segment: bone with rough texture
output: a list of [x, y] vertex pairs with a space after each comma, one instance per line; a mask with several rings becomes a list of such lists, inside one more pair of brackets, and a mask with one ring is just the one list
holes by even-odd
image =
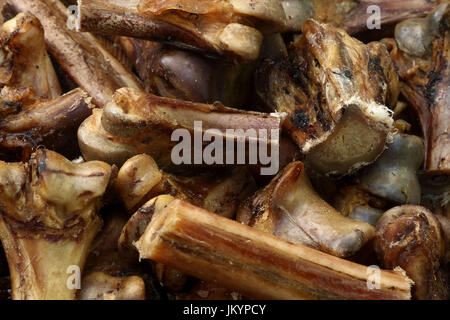
[[141, 259], [150, 259], [169, 265], [206, 281], [213, 281], [220, 285], [236, 290], [249, 297], [274, 299], [409, 299], [411, 282], [402, 272], [381, 271], [380, 289], [370, 289], [367, 285], [367, 267], [360, 265], [296, 244], [291, 243], [269, 234], [211, 213], [180, 200], [174, 200], [164, 209], [155, 214], [142, 236], [135, 245], [139, 251]]
[[307, 156], [306, 161], [320, 173], [341, 175], [353, 172], [363, 166], [374, 161], [381, 154], [390, 138], [389, 134], [393, 124], [391, 113], [387, 106], [394, 107], [399, 93], [398, 78], [388, 53], [382, 44], [376, 42], [366, 45], [348, 35], [344, 30], [309, 19], [303, 27], [303, 34], [299, 41], [295, 42], [292, 50], [287, 58], [275, 62], [267, 61], [260, 69], [257, 76], [257, 92], [266, 105], [279, 112], [289, 113], [283, 124], [284, 129]]
[[[303, 2], [312, 3], [314, 10], [314, 18], [340, 27], [351, 33], [355, 33], [368, 30], [368, 25], [373, 24], [375, 18], [380, 18], [380, 28], [386, 28], [406, 19], [424, 16], [445, 0], [379, 0], [375, 1], [371, 0], [339, 0], [331, 2], [327, 0], [300, 0]], [[378, 11], [379, 15], [375, 15]]]
[[0, 162], [0, 202], [1, 206], [0, 223], [0, 237], [7, 256], [11, 278], [13, 299], [75, 299], [76, 288], [67, 284], [76, 285], [76, 267], [82, 270], [92, 240], [101, 226], [101, 218], [96, 214], [101, 204], [101, 199], [109, 182], [112, 167], [102, 162], [91, 162], [75, 164], [56, 153], [45, 149], [39, 149], [31, 158], [28, 163], [10, 163]]
[[445, 266], [443, 262], [445, 254], [445, 246], [443, 238], [441, 234], [441, 228], [439, 220], [429, 211], [422, 206], [405, 205], [392, 208], [385, 212], [377, 224], [377, 232], [375, 240], [375, 250], [384, 268], [394, 268], [398, 266], [404, 269], [406, 273], [415, 283], [412, 293], [414, 299], [448, 299], [447, 275], [444, 270]]
[[[196, 135], [200, 135], [200, 140], [206, 132], [214, 133], [214, 139], [223, 141], [224, 158], [218, 160], [217, 165], [223, 165], [230, 162], [225, 160], [226, 153], [233, 152], [235, 158], [243, 152], [230, 150], [227, 146], [230, 142], [234, 147], [238, 141], [247, 149], [252, 145], [266, 146], [270, 149], [275, 150], [280, 147], [279, 130], [281, 119], [280, 115], [238, 110], [218, 105], [208, 105], [179, 100], [160, 97], [129, 88], [122, 88], [117, 91], [112, 101], [105, 106], [101, 118], [101, 124], [97, 122], [98, 118], [93, 117], [86, 120], [79, 130], [79, 141], [84, 155], [88, 153], [95, 158], [97, 152], [103, 156], [108, 154], [107, 148], [114, 152], [117, 145], [114, 140], [121, 141], [133, 141], [132, 145], [127, 146], [123, 145], [117, 147], [117, 154], [113, 157], [123, 159], [124, 154], [135, 150], [143, 150], [133, 154], [146, 153], [150, 154], [162, 169], [174, 165], [171, 156], [174, 147], [179, 143], [175, 138], [172, 142], [172, 134], [177, 129], [183, 129], [183, 133], [188, 133], [192, 139]], [[120, 138], [114, 139], [105, 146], [96, 142], [107, 140], [106, 131], [111, 136]], [[203, 161], [199, 161], [191, 155], [190, 160], [187, 164], [197, 164], [201, 165]], [[202, 130], [195, 130], [195, 121], [201, 122]], [[250, 152], [245, 152], [244, 156], [250, 157]], [[182, 136], [182, 141], [189, 139]], [[231, 134], [229, 130], [235, 130]], [[99, 117], [100, 113], [94, 116]], [[237, 163], [236, 158], [233, 163]]]
[[68, 29], [68, 21], [70, 22], [66, 7], [58, 0], [8, 0], [8, 4], [17, 12], [23, 12], [28, 11], [38, 18], [44, 28], [46, 41], [49, 51], [58, 63], [73, 79], [73, 80], [93, 98], [93, 102], [100, 107], [109, 101], [114, 91], [122, 87], [129, 87], [140, 88], [140, 85], [134, 76], [121, 65], [100, 43], [92, 34], [76, 32]]

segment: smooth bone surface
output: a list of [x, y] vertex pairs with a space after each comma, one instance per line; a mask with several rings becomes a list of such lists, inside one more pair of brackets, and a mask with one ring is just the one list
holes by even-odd
[[274, 178], [268, 186], [261, 190], [243, 204], [238, 213], [238, 221], [242, 222], [259, 230], [267, 232], [284, 239], [301, 244], [341, 257], [346, 257], [356, 253], [362, 246], [374, 236], [375, 229], [369, 224], [345, 217], [339, 213], [316, 193], [307, 176], [302, 162], [292, 162], [278, 176]]
[[301, 245], [297, 245], [231, 220], [219, 216], [180, 200], [174, 200], [164, 209], [154, 216], [139, 241], [135, 244], [139, 251], [141, 259], [150, 259], [169, 265], [206, 281], [213, 281], [221, 285], [241, 292], [247, 296], [266, 299], [388, 299], [410, 299], [411, 281], [401, 272], [381, 270], [380, 289], [370, 289], [367, 285], [367, 267], [329, 255]]

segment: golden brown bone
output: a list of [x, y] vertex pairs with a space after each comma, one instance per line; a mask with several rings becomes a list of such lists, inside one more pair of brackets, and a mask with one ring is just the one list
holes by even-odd
[[213, 281], [218, 284], [238, 291], [250, 297], [269, 299], [398, 299], [409, 299], [411, 282], [402, 272], [380, 271], [380, 289], [369, 289], [367, 282], [367, 267], [360, 265], [296, 244], [291, 243], [237, 222], [219, 216], [180, 200], [174, 200], [164, 209], [154, 216], [139, 241], [135, 244], [139, 251], [141, 259], [150, 259], [169, 265], [206, 281]]
[[9, 5], [15, 10], [19, 12], [23, 12], [28, 11], [37, 17], [40, 21], [44, 29], [46, 42], [50, 52], [57, 62], [72, 77], [74, 81], [92, 97], [95, 104], [101, 107], [110, 99], [114, 91], [122, 87], [128, 87], [141, 88], [135, 77], [120, 64], [100, 43], [91, 33], [82, 33], [69, 30], [67, 26], [69, 18], [66, 7], [58, 0], [51, 0], [47, 1], [39, 0], [8, 0]]
[[[258, 56], [263, 37], [260, 31], [249, 25], [242, 24], [249, 19], [230, 19], [230, 14], [219, 14], [214, 16], [201, 14], [200, 15], [174, 10], [167, 12], [155, 13], [139, 12], [137, 0], [127, 1], [116, 0], [112, 1], [96, 0], [81, 0], [77, 2], [79, 7], [78, 28], [82, 31], [89, 31], [104, 34], [122, 35], [158, 41], [166, 41], [184, 48], [192, 49], [212, 54], [226, 55], [232, 59], [247, 60], [255, 60]], [[279, 2], [279, 15], [284, 13]], [[271, 4], [277, 1], [266, 1]]]
[[177, 294], [177, 300], [242, 300], [242, 295], [230, 289], [221, 287], [213, 283], [202, 281], [200, 281], [190, 289], [189, 292]]
[[303, 163], [299, 162], [293, 162], [286, 167], [271, 183], [245, 202], [238, 212], [238, 221], [242, 222], [259, 230], [267, 232], [284, 239], [311, 247], [340, 257], [346, 257], [354, 254], [369, 240], [373, 238], [375, 230], [372, 226], [366, 223], [344, 217], [320, 197], [313, 188], [306, 174]]
[[101, 200], [109, 181], [112, 167], [102, 162], [91, 162], [75, 164], [56, 153], [45, 149], [39, 149], [31, 158], [28, 163], [10, 163], [0, 162], [0, 201], [1, 205], [0, 226], [0, 237], [6, 252], [11, 276], [13, 299], [74, 299], [76, 290], [67, 283], [77, 285], [70, 277], [73, 271], [70, 267], [82, 269], [92, 240], [101, 226], [101, 219], [96, 213], [101, 204]]
[[19, 152], [25, 149], [29, 152], [41, 145], [50, 149], [75, 156], [73, 149], [77, 149], [77, 145], [76, 132], [79, 126], [91, 113], [91, 100], [84, 91], [78, 88], [64, 95], [52, 100], [43, 100], [36, 102], [22, 111], [8, 116], [0, 120], [0, 134], [2, 138], [0, 141], [0, 150], [10, 153]]
[[[239, 202], [248, 197], [255, 188], [253, 179], [246, 168], [224, 169], [203, 172], [195, 171], [182, 176], [172, 175], [160, 171], [152, 158], [147, 155], [138, 155], [128, 160], [120, 170], [116, 182], [116, 190], [129, 211], [139, 209], [132, 217], [125, 227], [119, 242], [119, 247], [133, 251], [132, 242], [138, 240], [144, 230], [138, 227], [147, 224], [153, 213], [158, 208], [154, 201], [145, 202], [160, 194], [170, 194], [176, 198], [185, 200], [227, 218], [234, 218]], [[184, 288], [187, 280], [186, 275], [172, 268], [159, 264], [153, 265], [157, 277], [162, 285], [173, 291], [179, 291]], [[159, 205], [165, 202], [161, 200], [157, 204]]]
[[116, 136], [106, 131], [103, 127], [101, 121], [103, 109], [94, 109], [92, 116], [88, 117], [80, 126], [78, 130], [78, 137], [79, 147], [85, 160], [98, 160], [113, 164], [120, 166], [128, 159], [138, 154], [145, 153], [150, 155], [160, 164], [171, 164], [170, 153], [160, 154], [158, 148], [155, 148], [155, 144], [149, 144], [148, 141], [151, 141], [151, 133], [144, 132], [140, 134], [126, 138]]
[[61, 93], [61, 87], [50, 59], [47, 53], [44, 35], [44, 31], [38, 19], [29, 13], [20, 13], [14, 18], [4, 23], [0, 29], [0, 40], [2, 61], [0, 69], [0, 84], [17, 88], [30, 88], [32, 89], [36, 99], [43, 98], [49, 99], [58, 97]]
[[[160, 140], [168, 131], [169, 137], [175, 128], [185, 128], [193, 131], [194, 121], [202, 121], [204, 130], [211, 128], [220, 130], [225, 138], [225, 129], [231, 129], [236, 128], [245, 130], [250, 129], [268, 129], [268, 139], [271, 139], [270, 130], [279, 128], [280, 117], [276, 115], [269, 115], [262, 113], [239, 110], [225, 107], [221, 105], [209, 105], [168, 98], [160, 97], [130, 88], [123, 88], [116, 91], [111, 102], [106, 105], [102, 117], [102, 124], [107, 131], [120, 137], [129, 137], [144, 131], [153, 130], [160, 135]], [[170, 142], [170, 137], [164, 143]]]
[[[147, 148], [148, 152], [162, 168], [173, 165], [170, 155], [178, 142], [172, 140], [172, 135], [175, 129], [186, 129], [192, 138], [194, 134], [195, 121], [201, 122], [202, 130], [196, 130], [197, 134], [203, 135], [208, 129], [214, 129], [214, 139], [223, 140], [223, 156], [216, 165], [229, 164], [225, 157], [231, 148], [227, 148], [230, 142], [235, 148], [237, 140], [248, 149], [251, 141], [253, 145], [266, 146], [272, 152], [279, 148], [279, 130], [281, 119], [280, 115], [238, 110], [225, 107], [219, 104], [213, 105], [202, 104], [168, 98], [160, 97], [129, 88], [121, 88], [115, 93], [112, 101], [105, 106], [102, 116], [101, 123], [105, 130], [118, 137], [129, 138], [135, 137], [131, 141], [137, 141], [139, 146]], [[89, 141], [90, 137], [89, 128], [83, 127], [83, 131], [80, 127], [81, 143], [89, 147], [84, 149], [89, 151], [99, 147]], [[191, 154], [190, 160], [187, 164], [200, 164]], [[237, 164], [238, 151], [235, 151], [233, 164]], [[244, 156], [249, 157], [251, 152], [245, 152]], [[232, 135], [228, 130], [236, 130]], [[253, 138], [249, 131], [254, 133]], [[133, 145], [128, 148], [137, 148]], [[243, 161], [247, 164], [251, 161]], [[263, 167], [262, 163], [257, 165]]]
[[312, 20], [308, 20], [303, 27], [303, 34], [300, 40], [296, 42], [288, 58], [275, 62], [266, 62], [258, 72], [257, 89], [258, 94], [266, 104], [274, 110], [289, 114], [282, 126], [307, 156], [306, 161], [320, 173], [342, 175], [352, 172], [373, 161], [380, 155], [389, 139], [389, 133], [393, 123], [391, 112], [386, 106], [395, 106], [398, 95], [398, 79], [387, 50], [379, 43], [364, 44], [349, 35], [341, 29]]
[[114, 277], [101, 272], [94, 272], [84, 277], [82, 283], [82, 287], [78, 295], [78, 300], [145, 300], [145, 284], [143, 279], [137, 276], [121, 277]]
[[[156, 213], [162, 210], [171, 202], [176, 198], [168, 195], [161, 195], [150, 200], [137, 210], [123, 228], [118, 241], [118, 247], [120, 253], [136, 260], [138, 260], [138, 253], [133, 244], [136, 241], [141, 237], [144, 232], [146, 227]], [[176, 292], [182, 290], [186, 285], [189, 277], [175, 268], [168, 267], [164, 264], [151, 262], [150, 264], [157, 278], [162, 286]]]
[[415, 283], [412, 293], [415, 299], [448, 299], [447, 276], [443, 270], [444, 267], [443, 262], [445, 248], [443, 239], [441, 235], [441, 227], [439, 222], [433, 214], [422, 206], [405, 205], [392, 208], [385, 212], [377, 224], [377, 232], [375, 240], [375, 249], [379, 259], [382, 263], [384, 268], [394, 268], [398, 266], [404, 269], [406, 273]]
[[179, 199], [183, 199], [207, 210], [229, 218], [234, 218], [238, 203], [251, 194], [255, 187], [253, 179], [247, 169], [243, 167], [230, 170], [224, 168], [213, 171], [202, 172], [196, 171], [182, 175], [174, 175], [165, 173], [159, 169], [156, 163], [150, 156], [143, 154], [129, 159], [120, 169], [115, 183], [117, 192], [128, 211], [134, 212], [147, 201], [156, 196], [162, 194], [170, 194]]

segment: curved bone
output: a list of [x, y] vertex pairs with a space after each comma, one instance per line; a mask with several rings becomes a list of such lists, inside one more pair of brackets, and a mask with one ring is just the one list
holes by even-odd
[[275, 235], [281, 238], [308, 246], [341, 257], [353, 256], [368, 241], [373, 238], [375, 230], [372, 226], [366, 223], [344, 217], [328, 204], [314, 191], [306, 174], [302, 162], [294, 162], [289, 165], [267, 186], [244, 203], [239, 212], [237, 220], [255, 228]]

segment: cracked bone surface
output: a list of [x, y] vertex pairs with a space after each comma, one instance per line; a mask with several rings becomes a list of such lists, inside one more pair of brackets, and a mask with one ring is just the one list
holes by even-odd
[[347, 218], [343, 216], [319, 196], [313, 188], [307, 176], [302, 162], [294, 162], [289, 165], [265, 187], [243, 203], [238, 212], [237, 220], [256, 229], [266, 232], [295, 243], [299, 243], [340, 257], [347, 257], [356, 253], [368, 241], [374, 237], [375, 228], [367, 223]]
[[68, 29], [68, 21], [70, 21], [67, 8], [58, 0], [7, 0], [7, 2], [16, 12], [29, 12], [38, 18], [42, 25], [45, 33], [45, 38], [49, 51], [57, 62], [74, 81], [92, 97], [95, 104], [101, 107], [110, 100], [114, 91], [122, 87], [129, 87], [140, 88], [140, 85], [134, 75], [123, 67], [101, 44], [93, 35], [87, 32], [83, 33], [73, 31]]
[[252, 177], [248, 169], [244, 167], [229, 169], [222, 169], [204, 171], [194, 170], [190, 172], [186, 172], [182, 175], [168, 174], [160, 170], [154, 160], [149, 155], [141, 154], [127, 160], [119, 171], [115, 184], [117, 192], [128, 211], [134, 212], [147, 201], [161, 194], [169, 194], [179, 199], [185, 200], [213, 212], [231, 219], [235, 217], [238, 204], [253, 192], [256, 187]]
[[11, 278], [13, 299], [74, 299], [76, 291], [70, 284], [76, 284], [77, 268], [83, 269], [89, 246], [101, 225], [101, 219], [97, 214], [102, 198], [110, 179], [111, 168], [108, 164], [97, 161], [75, 164], [55, 152], [39, 148], [32, 156], [28, 163], [10, 163], [0, 162], [0, 202], [1, 206], [0, 223], [0, 237], [7, 256]]
[[390, 138], [390, 131], [393, 124], [392, 113], [387, 106], [395, 106], [399, 92], [397, 75], [386, 48], [376, 41], [366, 45], [351, 37], [341, 29], [309, 19], [303, 27], [303, 34], [299, 41], [295, 42], [288, 57], [277, 62], [268, 61], [259, 69], [257, 77], [257, 92], [266, 105], [279, 112], [287, 112], [288, 116], [282, 126], [306, 155], [306, 161], [316, 170], [322, 173], [339, 175], [348, 174], [373, 161], [381, 154]]
[[409, 205], [405, 205], [392, 208], [385, 212], [378, 222], [375, 240], [375, 250], [384, 268], [394, 268], [398, 266], [404, 269], [406, 273], [415, 283], [412, 293], [414, 299], [448, 299], [447, 275], [444, 270], [445, 266], [443, 262], [445, 255], [445, 244], [442, 236], [440, 223], [436, 216], [424, 207]]
[[39, 146], [44, 146], [48, 148], [65, 154], [69, 154], [75, 156], [73, 149], [77, 149], [77, 140], [76, 133], [79, 126], [91, 113], [91, 106], [90, 99], [84, 91], [78, 88], [71, 91], [57, 98], [50, 100], [41, 100], [21, 111], [15, 114], [12, 114], [0, 120], [0, 134], [2, 138], [0, 141], [0, 152], [16, 153], [26, 149], [32, 150]]
[[[403, 22], [396, 34], [396, 39], [384, 39], [402, 81], [401, 92], [409, 104], [414, 108], [419, 119], [425, 143], [426, 153], [424, 171], [420, 176], [422, 184], [431, 192], [442, 198], [443, 203], [447, 203], [450, 193], [450, 142], [449, 138], [450, 118], [450, 69], [450, 33], [449, 29], [450, 17], [450, 5], [447, 3], [442, 5], [429, 15], [426, 24], [416, 20]], [[409, 39], [413, 36], [418, 34], [426, 35], [425, 40], [420, 37]], [[408, 47], [407, 52], [400, 51], [401, 47]], [[426, 53], [424, 57], [418, 57], [417, 54], [422, 54]], [[428, 30], [423, 30], [426, 26]]]
[[0, 82], [2, 85], [16, 88], [32, 88], [33, 101], [42, 98], [57, 98], [61, 93], [61, 88], [50, 58], [47, 53], [44, 35], [44, 31], [38, 19], [29, 13], [21, 13], [9, 20], [2, 25], [0, 29], [0, 43], [1, 47], [0, 52], [1, 59], [0, 76]]
[[149, 2], [136, 0], [128, 1], [80, 0], [78, 26], [81, 31], [90, 31], [105, 34], [123, 35], [157, 41], [165, 41], [177, 46], [210, 54], [223, 55], [235, 60], [248, 61], [254, 60], [258, 57], [264, 33], [272, 33], [286, 29], [286, 15], [279, 0], [270, 0], [192, 1], [188, 0], [180, 1], [155, 1]]
[[416, 136], [403, 134], [395, 134], [392, 142], [380, 157], [372, 164], [364, 169], [360, 176], [361, 186], [367, 191], [382, 198], [392, 201], [399, 204], [419, 204], [421, 200], [421, 189], [417, 173], [424, 160], [425, 149], [423, 139]]
[[135, 244], [141, 259], [151, 259], [178, 269], [206, 281], [212, 281], [222, 286], [230, 288], [250, 297], [270, 299], [410, 299], [411, 281], [401, 272], [381, 270], [380, 285], [379, 289], [370, 289], [367, 285], [367, 267], [297, 244], [292, 243], [234, 221], [209, 212], [176, 198], [163, 209], [155, 213], [140, 239]]

